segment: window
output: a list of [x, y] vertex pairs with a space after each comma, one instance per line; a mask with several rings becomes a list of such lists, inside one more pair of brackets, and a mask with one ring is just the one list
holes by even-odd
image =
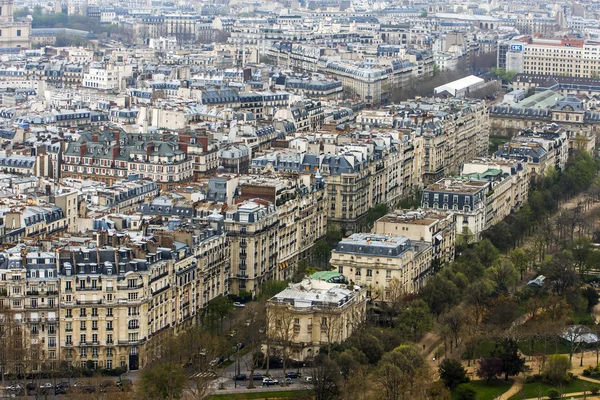
[[111, 334], [107, 334], [107, 344], [112, 344], [113, 342], [113, 335]]
[[372, 271], [371, 269], [367, 269], [367, 277], [372, 277]]
[[86, 310], [85, 308], [81, 308], [80, 311], [80, 317], [86, 317]]
[[94, 343], [98, 343], [98, 336], [97, 334], [93, 334], [92, 337], [92, 342]]
[[356, 271], [356, 276], [361, 276], [361, 272], [360, 268], [357, 268]]
[[21, 31], [19, 28], [17, 31], [17, 36], [20, 37], [21, 35]]
[[82, 343], [86, 343], [86, 334], [81, 334], [80, 337], [80, 342]]
[[66, 309], [66, 317], [71, 318], [72, 316], [72, 309]]
[[108, 317], [112, 317], [113, 315], [113, 310], [112, 308], [108, 308], [107, 311], [107, 315]]
[[92, 330], [98, 330], [98, 322], [96, 321], [92, 321]]
[[392, 271], [391, 270], [387, 270], [386, 273], [386, 277], [387, 279], [391, 279], [392, 275]]
[[[85, 348], [81, 348], [80, 351], [80, 358], [86, 358], [87, 356], [87, 349]], [[86, 361], [82, 361], [81, 364], [82, 364], [82, 368], [85, 368], [87, 363]]]
[[[112, 357], [113, 355], [113, 350], [112, 348], [108, 348], [107, 347], [106, 352], [107, 357]], [[108, 365], [107, 364], [107, 367], [110, 368], [112, 367], [108, 367]], [[113, 362], [109, 361], [107, 362], [111, 362], [111, 363]]]
[[92, 308], [92, 317], [97, 317], [98, 315], [98, 308]]
[[113, 330], [113, 325], [112, 321], [107, 321], [106, 326], [106, 330], [111, 331]]
[[80, 330], [82, 330], [82, 331], [86, 330], [86, 321], [81, 321], [80, 324]]

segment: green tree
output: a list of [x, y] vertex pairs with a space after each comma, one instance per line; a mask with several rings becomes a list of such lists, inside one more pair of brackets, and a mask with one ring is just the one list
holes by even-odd
[[558, 385], [564, 382], [566, 375], [568, 371], [571, 367], [571, 363], [568, 356], [559, 354], [549, 356], [546, 362], [544, 369], [544, 374], [550, 382], [554, 385]]
[[440, 378], [449, 389], [452, 390], [461, 384], [470, 382], [465, 369], [460, 361], [455, 359], [447, 358], [441, 364], [438, 369], [439, 375], [440, 373]]
[[313, 247], [312, 254], [315, 262], [317, 266], [321, 269], [325, 269], [328, 267], [331, 256], [332, 247], [328, 244], [326, 240], [318, 240]]
[[440, 274], [437, 274], [430, 278], [426, 286], [421, 291], [421, 297], [428, 305], [431, 311], [438, 318], [444, 312], [451, 307], [457, 304], [460, 299], [460, 293], [456, 285]]
[[520, 276], [520, 280], [523, 280], [524, 274], [527, 272], [529, 264], [529, 257], [522, 248], [518, 248], [513, 250], [509, 253], [509, 258], [512, 263], [517, 271], [519, 272]]
[[458, 400], [477, 400], [477, 393], [473, 386], [469, 384], [462, 384], [457, 387], [452, 398]]
[[406, 334], [408, 334], [414, 342], [418, 341], [420, 335], [430, 329], [432, 325], [432, 319], [431, 314], [427, 305], [423, 300], [415, 300], [407, 304], [406, 308], [402, 310], [397, 319], [396, 322], [398, 329]]
[[577, 238], [567, 246], [571, 253], [575, 262], [577, 268], [581, 277], [583, 277], [588, 268], [590, 264], [588, 263], [596, 261], [594, 256], [596, 256], [591, 253], [596, 252], [594, 247], [590, 239], [586, 237]]
[[258, 297], [258, 301], [263, 303], [282, 291], [288, 287], [288, 281], [269, 280], [269, 281], [264, 282], [260, 285]]
[[368, 210], [366, 216], [366, 224], [369, 229], [373, 227], [375, 221], [384, 216], [388, 213], [388, 207], [386, 203], [381, 203], [373, 207]]
[[542, 272], [553, 287], [555, 294], [561, 296], [577, 284], [578, 280], [578, 276], [575, 270], [575, 262], [571, 252], [566, 250], [556, 254], [547, 262], [542, 267]]
[[501, 346], [498, 352], [498, 357], [502, 362], [502, 372], [504, 375], [505, 381], [508, 381], [509, 376], [515, 376], [525, 371], [525, 359], [520, 356], [517, 342], [510, 338], [506, 338], [501, 342]]
[[212, 326], [213, 330], [216, 330], [220, 332], [223, 330], [223, 322], [225, 318], [231, 315], [234, 309], [233, 302], [231, 299], [225, 296], [219, 296], [208, 303], [206, 310], [206, 320], [210, 326]]
[[481, 321], [489, 304], [492, 294], [492, 289], [491, 284], [485, 280], [479, 280], [469, 285], [466, 291], [466, 302], [470, 307], [472, 311], [474, 320], [476, 325]]
[[341, 378], [340, 371], [336, 364], [328, 357], [319, 354], [315, 359], [311, 372], [313, 378], [311, 382], [315, 400], [331, 400], [335, 398], [339, 391], [339, 385]]
[[499, 260], [492, 266], [486, 271], [486, 276], [495, 284], [495, 288], [497, 292], [507, 292], [509, 287], [516, 282], [518, 277], [517, 272], [514, 267], [510, 260], [504, 258]]
[[181, 399], [183, 394], [186, 377], [185, 370], [180, 366], [170, 362], [157, 364], [144, 369], [141, 375], [141, 388], [146, 397], [150, 399], [163, 400], [170, 400]]
[[484, 265], [485, 268], [488, 268], [492, 266], [500, 256], [500, 252], [489, 240], [485, 239], [475, 244], [474, 249], [480, 262]]

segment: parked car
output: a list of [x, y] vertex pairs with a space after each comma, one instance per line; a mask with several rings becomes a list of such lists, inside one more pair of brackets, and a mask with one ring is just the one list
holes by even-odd
[[263, 386], [267, 386], [276, 385], [279, 383], [278, 380], [270, 378], [263, 378], [262, 383]]
[[69, 392], [70, 386], [69, 382], [59, 382], [55, 387], [55, 395], [64, 394], [68, 394]]
[[80, 389], [82, 393], [94, 393], [96, 392], [96, 388], [95, 387], [90, 385], [85, 385], [87, 386], [81, 386]]
[[10, 385], [6, 387], [6, 390], [15, 392], [23, 390], [24, 388], [21, 384], [17, 383]]
[[36, 393], [37, 391], [37, 386], [35, 383], [31, 382], [30, 382], [25, 385], [25, 388], [28, 394], [32, 393]]
[[236, 307], [240, 308], [245, 307], [245, 304], [244, 304], [240, 302], [235, 302], [233, 303], [234, 307]]
[[83, 382], [81, 381], [77, 381], [72, 385], [75, 387], [81, 387], [85, 386]]
[[48, 389], [53, 387], [53, 385], [51, 383], [47, 382], [48, 383], [44, 383], [40, 385], [40, 389]]
[[286, 378], [290, 378], [295, 379], [299, 378], [301, 375], [300, 373], [292, 371], [293, 372], [287, 372], [286, 374]]
[[285, 378], [285, 384], [288, 385], [293, 384], [293, 382], [292, 378]]
[[244, 374], [238, 374], [232, 377], [234, 378], [231, 378], [235, 381], [245, 381], [247, 378], [248, 377]]
[[263, 380], [263, 375], [260, 373], [255, 372], [253, 375], [253, 380]]
[[313, 380], [311, 376], [307, 376], [306, 378], [305, 376], [305, 382], [312, 382], [312, 380]]

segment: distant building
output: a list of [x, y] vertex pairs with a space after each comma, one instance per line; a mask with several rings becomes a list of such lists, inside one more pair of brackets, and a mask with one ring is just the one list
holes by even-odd
[[471, 75], [464, 78], [436, 87], [434, 90], [435, 95], [442, 95], [446, 92], [449, 96], [456, 97], [467, 97], [469, 93], [478, 90], [484, 86], [485, 82], [482, 78], [477, 77], [473, 75]]
[[330, 263], [352, 283], [367, 286], [367, 296], [377, 301], [390, 301], [395, 295], [395, 290], [404, 293], [416, 293], [425, 285], [428, 277], [433, 274], [432, 262], [433, 258], [433, 249], [430, 243], [411, 240], [401, 235], [396, 236], [361, 233], [356, 233], [342, 240], [332, 252]]
[[293, 359], [298, 360], [311, 359], [319, 353], [320, 348], [324, 345], [343, 342], [353, 334], [366, 319], [366, 309], [367, 297], [365, 288], [358, 286], [350, 286], [312, 279], [306, 279], [301, 282], [290, 286], [270, 299], [267, 303], [267, 335], [276, 354], [284, 355], [283, 346], [286, 346], [285, 353]]

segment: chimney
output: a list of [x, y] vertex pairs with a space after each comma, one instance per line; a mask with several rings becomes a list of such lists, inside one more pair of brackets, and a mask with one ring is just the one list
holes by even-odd
[[93, 133], [92, 136], [92, 142], [94, 142], [94, 143], [98, 142], [98, 133]]
[[118, 129], [113, 131], [114, 137], [117, 142], [120, 140], [120, 129], [119, 131]]
[[80, 148], [80, 156], [82, 156], [86, 153], [87, 149], [87, 144], [85, 143], [83, 143]]

